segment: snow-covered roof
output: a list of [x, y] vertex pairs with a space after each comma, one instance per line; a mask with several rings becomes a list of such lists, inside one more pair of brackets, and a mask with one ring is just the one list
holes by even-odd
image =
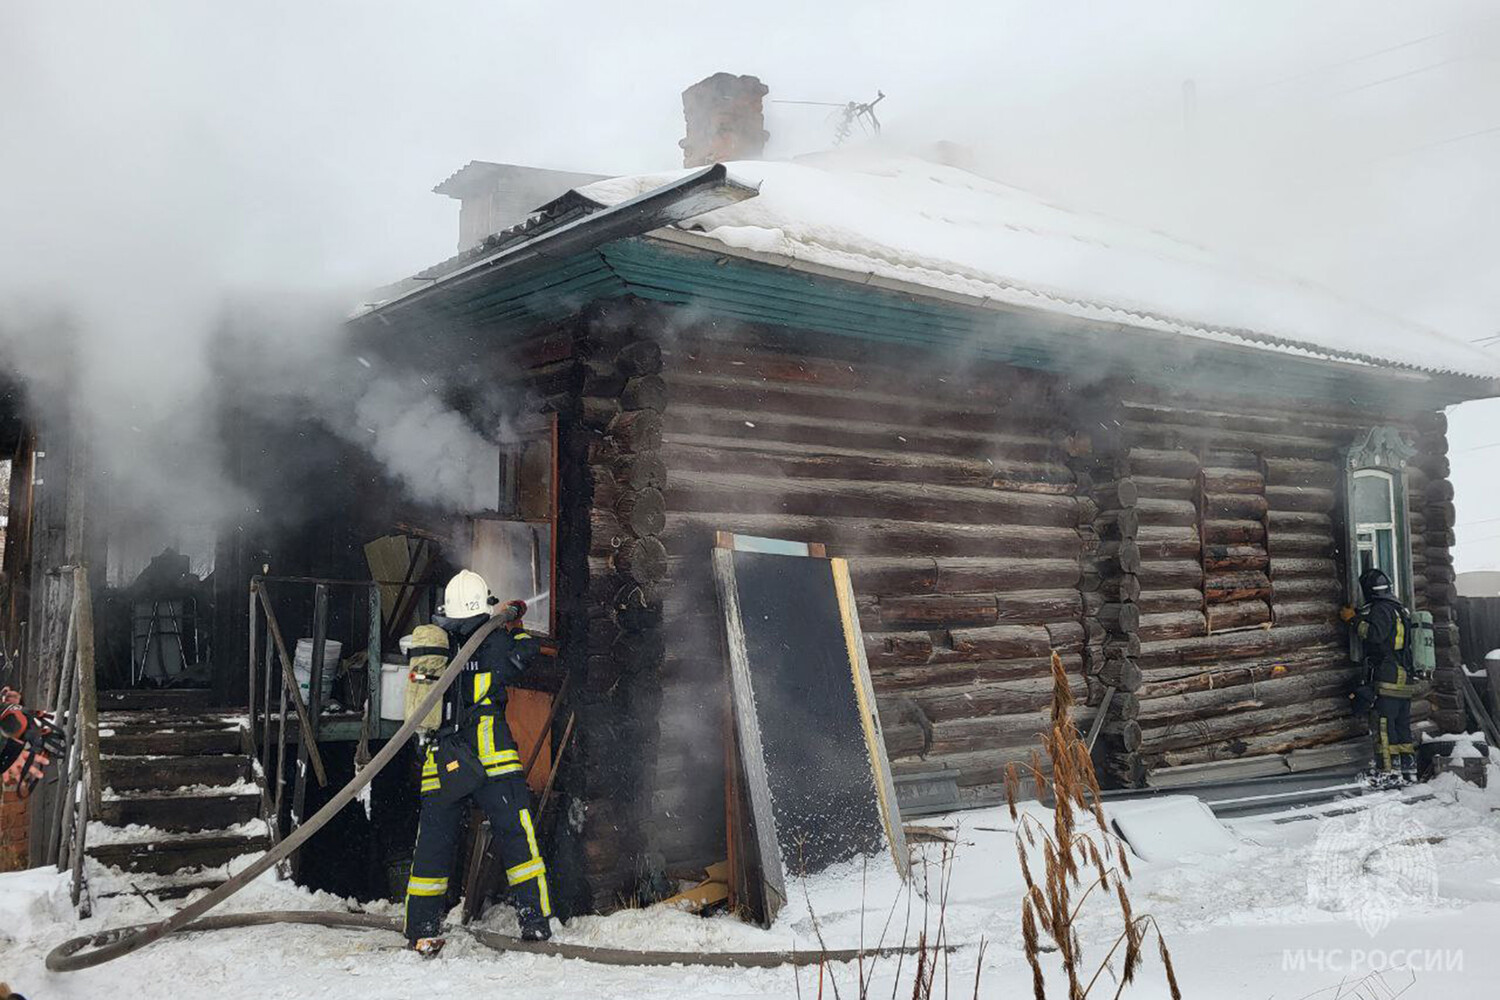
[[[727, 165], [734, 179], [759, 186], [759, 196], [689, 219], [681, 225], [722, 243], [727, 251], [769, 256], [998, 303], [1211, 340], [1239, 342], [1290, 352], [1442, 373], [1500, 379], [1500, 358], [1470, 343], [1351, 300], [1325, 288], [1101, 215], [1065, 209], [1026, 191], [958, 169], [914, 158], [841, 153], [783, 162], [735, 162]], [[682, 175], [675, 172], [611, 178], [577, 189], [600, 205], [615, 205]]]

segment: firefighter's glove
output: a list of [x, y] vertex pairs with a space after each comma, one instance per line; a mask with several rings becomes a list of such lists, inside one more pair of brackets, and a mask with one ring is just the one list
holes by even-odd
[[24, 753], [16, 759], [0, 778], [0, 782], [7, 786], [18, 786], [25, 780], [40, 780], [44, 775], [46, 766], [50, 763], [50, 759], [46, 753], [39, 751], [34, 754]]
[[1356, 610], [1351, 606], [1345, 605], [1340, 609], [1339, 614], [1341, 620], [1347, 623], [1352, 621], [1356, 616]]

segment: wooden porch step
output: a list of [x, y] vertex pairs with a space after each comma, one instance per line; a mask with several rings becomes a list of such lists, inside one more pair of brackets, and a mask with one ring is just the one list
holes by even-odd
[[168, 874], [186, 869], [218, 867], [241, 855], [263, 853], [270, 844], [266, 835], [218, 834], [180, 836], [147, 841], [96, 844], [88, 846], [87, 853], [102, 864], [128, 872], [148, 872]]
[[150, 795], [104, 800], [98, 819], [109, 825], [124, 826], [135, 824], [171, 831], [203, 831], [235, 826], [255, 818], [258, 814], [259, 796], [254, 794], [208, 795]]
[[99, 708], [101, 712], [119, 709], [133, 710], [150, 709], [196, 710], [210, 708], [213, 704], [212, 692], [207, 689], [183, 689], [150, 689], [108, 690], [98, 692]]
[[216, 889], [225, 879], [216, 875], [194, 875], [183, 878], [174, 878], [170, 876], [155, 876], [137, 872], [138, 877], [131, 879], [129, 889], [100, 893], [97, 898], [134, 897], [138, 898], [143, 895], [154, 900], [176, 900], [184, 898], [195, 891]]
[[186, 786], [223, 786], [251, 780], [253, 773], [248, 757], [229, 755], [205, 756], [139, 757], [107, 757], [103, 759], [104, 785], [118, 792], [173, 789]]
[[177, 730], [190, 729], [221, 729], [236, 728], [243, 724], [243, 713], [225, 712], [181, 712], [169, 710], [143, 710], [139, 711], [113, 711], [100, 713], [99, 724], [101, 730], [126, 731], [169, 729]]
[[160, 756], [196, 756], [222, 754], [239, 754], [243, 753], [240, 732], [228, 729], [202, 729], [189, 727], [181, 730], [165, 731], [113, 731], [108, 736], [101, 734], [100, 745], [102, 753], [117, 756], [143, 755]]

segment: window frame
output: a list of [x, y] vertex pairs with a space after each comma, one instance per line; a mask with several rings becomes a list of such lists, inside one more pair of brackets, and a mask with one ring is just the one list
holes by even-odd
[[[1358, 582], [1361, 571], [1361, 553], [1367, 549], [1372, 552], [1372, 562], [1379, 566], [1379, 531], [1391, 531], [1392, 567], [1382, 567], [1392, 579], [1394, 594], [1409, 608], [1414, 607], [1414, 598], [1409, 499], [1406, 462], [1416, 451], [1395, 428], [1377, 425], [1361, 436], [1345, 451], [1342, 486], [1345, 539], [1345, 570], [1348, 604], [1358, 606], [1364, 602]], [[1359, 521], [1355, 495], [1356, 483], [1362, 479], [1382, 479], [1389, 485], [1390, 522]], [[1362, 662], [1362, 645], [1351, 628], [1349, 638], [1351, 659]], [[1362, 529], [1370, 529], [1370, 546], [1361, 545]]]
[[[497, 446], [500, 450], [497, 479], [497, 509], [469, 515], [467, 522], [471, 559], [475, 542], [475, 524], [484, 520], [548, 527], [549, 558], [546, 570], [549, 597], [548, 620], [545, 632], [533, 628], [541, 638], [556, 639], [558, 623], [558, 603], [555, 597], [558, 571], [558, 522], [560, 489], [559, 474], [559, 424], [556, 412], [544, 412], [512, 441]], [[519, 492], [519, 472], [523, 461], [521, 452], [526, 442], [538, 437], [545, 441], [549, 449], [549, 485], [546, 518], [521, 517], [519, 496], [506, 497], [507, 486]]]

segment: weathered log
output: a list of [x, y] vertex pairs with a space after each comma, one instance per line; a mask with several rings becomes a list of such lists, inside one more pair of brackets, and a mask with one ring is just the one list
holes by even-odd
[[1195, 477], [1199, 473], [1200, 465], [1197, 455], [1185, 450], [1161, 450], [1132, 447], [1127, 455], [1133, 475], [1189, 479]]
[[1205, 578], [1203, 596], [1209, 603], [1225, 603], [1243, 600], [1268, 600], [1272, 593], [1272, 583], [1265, 573], [1260, 571], [1236, 571], [1225, 573], [1216, 573]]
[[1269, 626], [1272, 620], [1270, 604], [1263, 600], [1247, 600], [1235, 602], [1209, 605], [1207, 615], [1209, 631], [1214, 632], [1253, 626]]
[[1108, 629], [1117, 633], [1127, 633], [1136, 631], [1141, 621], [1140, 609], [1133, 603], [1107, 603], [1097, 610], [1096, 619]]
[[1259, 494], [1241, 493], [1205, 493], [1203, 499], [1204, 514], [1210, 519], [1259, 520], [1265, 516], [1269, 508], [1267, 498]]
[[612, 464], [612, 468], [615, 481], [622, 490], [642, 490], [648, 488], [661, 489], [666, 485], [667, 477], [666, 464], [658, 454], [646, 453], [647, 454], [623, 456]]
[[1341, 580], [1338, 565], [1331, 559], [1305, 558], [1273, 558], [1270, 564], [1270, 575], [1274, 586], [1280, 586], [1284, 580], [1295, 578], [1319, 578], [1327, 580]]
[[849, 517], [817, 517], [771, 514], [737, 514], [683, 511], [670, 504], [667, 527], [663, 534], [675, 551], [688, 552], [695, 546], [711, 545], [714, 532], [721, 530], [744, 534], [826, 544], [832, 553], [852, 557], [863, 555], [1034, 558], [1053, 560], [1064, 553], [1078, 549], [1077, 529], [995, 524], [903, 522]]
[[1142, 727], [1134, 720], [1114, 720], [1105, 722], [1102, 730], [1107, 738], [1111, 738], [1116, 745], [1128, 753], [1134, 753], [1142, 749], [1143, 743]]
[[[878, 694], [934, 687], [1007, 682], [1030, 678], [1050, 678], [1050, 656], [1021, 659], [985, 660], [937, 664], [883, 661], [878, 669], [872, 661], [870, 677]], [[1082, 676], [1085, 668], [1078, 654], [1060, 654], [1069, 675]], [[884, 654], [883, 644], [866, 636], [867, 654]]]
[[1314, 532], [1327, 534], [1332, 537], [1333, 531], [1332, 519], [1329, 514], [1305, 511], [1286, 511], [1273, 509], [1267, 513], [1266, 521], [1273, 536], [1280, 532]]
[[925, 628], [992, 625], [998, 623], [998, 611], [995, 595], [934, 595], [882, 598], [875, 605], [874, 610], [882, 628]]
[[611, 420], [606, 428], [606, 435], [614, 440], [622, 451], [634, 452], [653, 451], [660, 447], [662, 440], [662, 415], [654, 410], [634, 410], [620, 412]]
[[1098, 672], [1098, 680], [1107, 685], [1114, 686], [1120, 691], [1133, 692], [1140, 690], [1143, 679], [1141, 669], [1135, 661], [1126, 657], [1108, 658]]
[[1139, 498], [1139, 493], [1136, 482], [1129, 476], [1112, 481], [1094, 483], [1091, 494], [1102, 510], [1134, 507]]
[[1077, 621], [1059, 621], [1045, 624], [1052, 650], [1061, 654], [1080, 654], [1085, 647], [1087, 635], [1084, 626]]
[[1139, 524], [1155, 526], [1196, 526], [1199, 518], [1197, 508], [1191, 501], [1167, 499], [1141, 499], [1134, 509], [1139, 512]]
[[1228, 740], [1262, 737], [1269, 733], [1311, 723], [1347, 718], [1349, 712], [1347, 698], [1327, 696], [1305, 703], [1250, 710], [1224, 716], [1156, 726], [1144, 725], [1148, 753], [1160, 753], [1191, 748]]
[[1132, 477], [1140, 498], [1195, 501], [1199, 491], [1196, 482], [1187, 478], [1171, 478], [1144, 476]]
[[1270, 565], [1270, 561], [1264, 549], [1254, 545], [1204, 545], [1203, 550], [1203, 562], [1205, 575], [1216, 575], [1232, 572], [1265, 572]]
[[1294, 486], [1333, 489], [1338, 483], [1338, 469], [1332, 463], [1299, 459], [1288, 459], [1267, 457], [1264, 461], [1266, 486]]
[[1204, 575], [1201, 563], [1196, 559], [1180, 559], [1176, 560], [1157, 560], [1143, 561], [1137, 571], [1143, 590], [1164, 590], [1188, 587], [1198, 588], [1202, 584]]
[[1112, 636], [1103, 642], [1105, 658], [1110, 659], [1122, 657], [1134, 657], [1139, 655], [1142, 645], [1137, 633], [1131, 633], [1124, 637]]
[[1109, 601], [1136, 601], [1142, 593], [1139, 577], [1133, 574], [1122, 574], [1102, 581], [1098, 592], [1103, 599]]
[[1143, 699], [1161, 697], [1249, 685], [1286, 674], [1300, 675], [1334, 670], [1349, 680], [1356, 669], [1349, 661], [1346, 648], [1335, 645], [1322, 645], [1303, 650], [1294, 650], [1275, 657], [1220, 662], [1197, 669], [1172, 666], [1144, 669]]
[[834, 447], [816, 443], [785, 442], [763, 439], [747, 428], [741, 437], [717, 437], [676, 430], [676, 420], [670, 419], [661, 451], [674, 470], [724, 472], [781, 477], [889, 481], [972, 487], [1065, 496], [1074, 495], [1073, 473], [1064, 465], [1050, 462], [962, 457], [899, 449], [864, 450]]
[[850, 561], [851, 574], [857, 593], [877, 596], [911, 596], [927, 593], [951, 594], [992, 592], [1002, 595], [1032, 591], [1055, 591], [1074, 588], [1080, 578], [1077, 561], [1053, 559], [1022, 559], [971, 557], [951, 557], [853, 556]]
[[1450, 501], [1429, 503], [1425, 506], [1426, 526], [1429, 532], [1434, 529], [1441, 530], [1453, 527], [1456, 522], [1456, 506]]
[[1201, 548], [1201, 541], [1197, 528], [1193, 526], [1142, 526], [1139, 531], [1136, 540], [1144, 558], [1163, 559], [1190, 557], [1198, 554]]
[[668, 397], [666, 383], [659, 375], [643, 375], [631, 378], [625, 383], [620, 396], [621, 405], [624, 410], [646, 410], [661, 411], [666, 408]]
[[1265, 486], [1265, 481], [1258, 469], [1215, 467], [1204, 467], [1201, 471], [1201, 478], [1204, 492], [1209, 495], [1228, 494], [1260, 494]]
[[793, 479], [711, 472], [680, 473], [669, 468], [669, 492], [674, 510], [749, 513], [779, 512], [809, 516], [871, 517], [917, 521], [977, 522], [1021, 526], [1063, 527], [1078, 524], [1077, 504], [1074, 498], [1024, 493], [1009, 493], [981, 488], [867, 480]]
[[1098, 547], [1097, 556], [1102, 563], [1112, 563], [1123, 573], [1138, 573], [1142, 564], [1141, 549], [1135, 541], [1126, 540], [1122, 541], [1109, 541], [1101, 542]]
[[1335, 490], [1328, 488], [1293, 486], [1268, 486], [1265, 491], [1266, 499], [1271, 509], [1275, 510], [1326, 513], [1335, 509], [1337, 497]]
[[638, 583], [649, 584], [664, 578], [668, 568], [667, 553], [662, 541], [654, 536], [624, 540], [613, 555], [613, 566], [618, 572]]
[[583, 396], [580, 405], [580, 418], [586, 426], [597, 429], [604, 429], [620, 414], [620, 408], [618, 398], [614, 396], [603, 397], [595, 396]]
[[581, 393], [583, 397], [610, 400], [617, 399], [624, 387], [627, 378], [612, 363], [596, 358], [585, 360], [580, 366], [583, 374]]
[[1122, 539], [1136, 538], [1141, 523], [1141, 516], [1138, 508], [1120, 508], [1102, 512], [1094, 521], [1094, 526], [1101, 538]]
[[1341, 630], [1331, 625], [1301, 625], [1281, 628], [1225, 633], [1204, 637], [1142, 642], [1139, 657], [1146, 666], [1151, 667], [1212, 662], [1231, 658], [1265, 656], [1289, 650], [1308, 648], [1313, 645], [1341, 640]]
[[1160, 697], [1149, 696], [1142, 701], [1137, 718], [1147, 728], [1229, 716], [1239, 713], [1343, 696], [1349, 687], [1349, 679], [1338, 673], [1326, 671], [1312, 674], [1283, 673], [1252, 684]]
[[629, 376], [639, 376], [654, 375], [660, 372], [663, 366], [660, 344], [652, 340], [637, 340], [626, 344], [620, 348], [614, 359], [614, 366]]
[[[1215, 743], [1204, 747], [1165, 753], [1155, 758], [1168, 765], [1195, 764], [1218, 760], [1281, 753], [1346, 741], [1363, 735], [1363, 723], [1345, 716], [1294, 726], [1268, 735], [1233, 739], [1222, 744]], [[1148, 747], [1147, 758], [1153, 758]]]
[[[666, 418], [673, 436], [696, 435], [762, 442], [798, 443], [831, 450], [896, 451], [1002, 462], [1066, 464], [1067, 456], [1048, 436], [985, 430], [966, 430], [938, 424], [924, 426], [910, 422], [870, 420], [848, 421], [848, 412], [838, 413], [834, 419], [812, 418], [745, 409], [745, 395], [720, 399], [709, 405], [694, 405], [675, 392]], [[674, 388], [673, 378], [668, 377], [669, 391]]]
[[1338, 620], [1339, 603], [1326, 600], [1279, 602], [1272, 606], [1278, 627], [1285, 625], [1333, 622]]
[[1006, 405], [995, 402], [977, 403], [950, 392], [913, 392], [910, 384], [872, 390], [795, 382], [774, 382], [737, 369], [726, 373], [689, 371], [676, 365], [665, 373], [675, 402], [696, 406], [744, 406], [748, 400], [760, 414], [771, 416], [844, 421], [852, 412], [885, 415], [908, 428], [944, 427], [974, 433], [994, 434], [996, 428], [1036, 424], [1039, 414], [1022, 412], [1026, 402], [1019, 398]]
[[623, 527], [612, 510], [595, 507], [589, 510], [590, 528], [590, 555], [609, 556], [631, 535]]
[[1270, 548], [1276, 557], [1289, 557], [1296, 558], [1307, 557], [1316, 558], [1329, 556], [1333, 549], [1334, 543], [1331, 534], [1278, 532], [1271, 535]]
[[1138, 630], [1144, 649], [1150, 643], [1158, 640], [1175, 639], [1206, 635], [1205, 616], [1201, 610], [1186, 611], [1143, 615]]
[[[980, 682], [949, 686], [928, 685], [892, 696], [876, 692], [881, 719], [902, 717], [903, 701], [918, 708], [924, 717], [934, 723], [986, 717], [1037, 713], [1049, 707], [1052, 700], [1053, 681], [1050, 676], [999, 682]], [[1086, 686], [1081, 676], [1073, 675], [1069, 680], [1069, 686], [1080, 701], [1085, 696]]]
[[1050, 649], [1050, 637], [1045, 628], [1039, 625], [1002, 625], [984, 628], [950, 630], [947, 634], [948, 649], [934, 648], [932, 662], [950, 662], [960, 659], [1024, 658], [1045, 655]]
[[1204, 601], [1204, 594], [1195, 588], [1143, 591], [1136, 600], [1143, 616], [1189, 611], [1201, 611]]
[[1266, 536], [1265, 524], [1255, 520], [1236, 520], [1212, 519], [1204, 522], [1202, 526], [1202, 538], [1206, 544], [1264, 544]]
[[655, 487], [640, 490], [623, 492], [615, 504], [615, 510], [624, 529], [637, 536], [657, 535], [664, 529], [666, 521], [666, 509], [663, 494]]

